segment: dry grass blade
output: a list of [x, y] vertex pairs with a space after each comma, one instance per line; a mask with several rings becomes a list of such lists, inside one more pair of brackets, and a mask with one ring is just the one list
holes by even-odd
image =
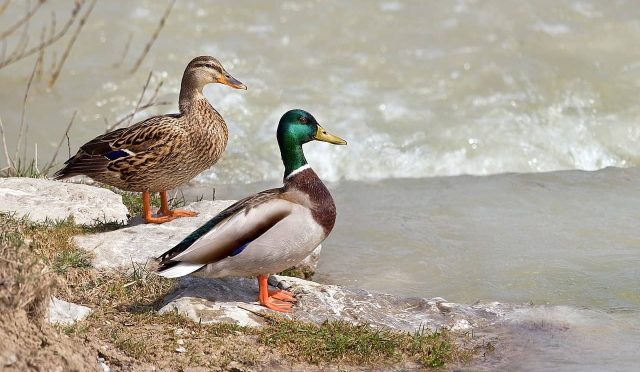
[[14, 164], [16, 159], [18, 159], [20, 147], [22, 142], [22, 138], [24, 134], [26, 134], [25, 122], [26, 110], [27, 103], [28, 97], [35, 74], [39, 65], [42, 60], [38, 59], [35, 64], [31, 74], [28, 81], [23, 101], [22, 109], [21, 114], [20, 124], [14, 159]]
[[[39, 0], [36, 5], [32, 8], [27, 10], [27, 12], [24, 16], [11, 26], [4, 31], [0, 33], [0, 40], [7, 38], [23, 25], [27, 23], [36, 13], [39, 9], [47, 0]], [[0, 11], [0, 15], [5, 10], [8, 5], [8, 1], [3, 4], [4, 8]]]
[[59, 62], [52, 73], [49, 83], [49, 87], [53, 86], [57, 80], [64, 64], [80, 32], [84, 26], [95, 5], [97, 0], [92, 0], [89, 6], [83, 16], [79, 19], [78, 25], [75, 31], [72, 35], [62, 56]]
[[5, 157], [6, 157], [7, 165], [6, 167], [2, 169], [2, 173], [6, 170], [11, 169], [15, 167], [14, 163], [13, 163], [8, 151], [7, 145], [4, 128], [3, 123], [1, 117], [0, 119], [0, 134], [2, 141], [4, 153]]
[[170, 14], [172, 9], [176, 2], [176, 0], [172, 0], [159, 22], [158, 26], [152, 35], [151, 39], [146, 44], [142, 53], [132, 68], [131, 73], [135, 73], [142, 63], [144, 59], [148, 53], [158, 37], [160, 32], [164, 26], [168, 17]]
[[66, 137], [68, 141], [68, 134], [73, 124], [77, 114], [77, 111], [74, 111], [74, 112], [67, 126], [67, 127], [56, 148], [53, 156], [49, 163], [47, 164], [43, 170], [43, 173], [48, 173], [48, 172], [53, 166], [58, 154], [61, 147]]
[[[72, 14], [64, 25], [59, 31], [48, 38], [43, 42], [38, 43], [36, 46], [27, 49], [27, 44], [28, 38], [22, 37], [20, 42], [18, 42], [17, 46], [13, 52], [6, 58], [0, 61], [0, 69], [5, 67], [25, 58], [37, 53], [41, 50], [47, 48], [62, 38], [70, 28], [75, 21], [81, 9], [85, 3], [85, 0], [81, 0], [76, 2], [72, 11]], [[24, 27], [26, 31], [28, 28]], [[26, 36], [27, 32], [24, 33]]]

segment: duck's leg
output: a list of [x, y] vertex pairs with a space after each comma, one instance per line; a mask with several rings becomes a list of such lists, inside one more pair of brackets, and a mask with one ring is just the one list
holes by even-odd
[[183, 217], [193, 217], [198, 215], [198, 213], [194, 211], [184, 210], [170, 210], [168, 203], [168, 197], [166, 191], [160, 191], [161, 204], [160, 213], [166, 216], [170, 216], [174, 218]]
[[292, 304], [285, 302], [279, 300], [275, 298], [270, 296], [268, 288], [268, 275], [258, 275], [259, 297], [259, 302], [261, 305], [273, 310], [286, 313], [291, 312], [292, 308]]
[[147, 223], [152, 223], [159, 224], [170, 221], [176, 218], [172, 216], [167, 216], [153, 217], [151, 210], [151, 197], [150, 192], [146, 191], [142, 193], [143, 207], [144, 218]]

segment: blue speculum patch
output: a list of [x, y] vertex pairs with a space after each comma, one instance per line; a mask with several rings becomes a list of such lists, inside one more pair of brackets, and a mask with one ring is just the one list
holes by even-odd
[[235, 256], [239, 254], [246, 248], [249, 243], [245, 243], [237, 248], [232, 252], [229, 255], [229, 257], [231, 257]]
[[124, 150], [116, 150], [105, 154], [104, 156], [110, 160], [113, 160], [131, 155], [132, 154]]

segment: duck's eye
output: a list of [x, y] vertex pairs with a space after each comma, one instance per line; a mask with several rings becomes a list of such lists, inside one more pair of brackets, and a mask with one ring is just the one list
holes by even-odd
[[205, 67], [212, 69], [214, 68], [213, 64], [205, 64]]
[[304, 117], [300, 117], [299, 120], [299, 122], [303, 124], [308, 124], [309, 120], [308, 122], [308, 118], [303, 116]]

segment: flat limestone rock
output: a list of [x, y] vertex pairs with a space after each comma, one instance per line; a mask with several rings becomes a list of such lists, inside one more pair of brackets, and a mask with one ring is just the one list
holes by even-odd
[[[391, 295], [331, 285], [320, 284], [302, 279], [279, 276], [272, 276], [269, 283], [279, 288], [287, 289], [295, 293], [298, 300], [291, 315], [295, 319], [319, 324], [326, 320], [340, 320], [386, 327], [411, 332], [423, 328], [434, 330], [444, 327], [460, 331], [484, 327], [501, 319], [508, 306], [499, 303], [481, 304], [470, 306], [450, 303], [441, 298], [403, 298]], [[190, 276], [182, 279], [173, 292], [166, 297], [160, 312], [177, 311], [195, 321], [205, 323], [230, 322], [245, 326], [262, 326], [265, 321], [258, 313], [274, 314], [274, 312], [258, 305], [257, 300], [258, 289], [256, 280], [248, 278], [231, 278], [213, 279]]]
[[[75, 236], [74, 241], [79, 247], [94, 253], [95, 257], [93, 263], [96, 268], [131, 267], [133, 263], [144, 264], [174, 246], [201, 225], [235, 202], [231, 200], [217, 200], [213, 201], [203, 201], [192, 203], [183, 209], [198, 211], [198, 216], [179, 218], [163, 224], [143, 224], [141, 218], [137, 218], [130, 222], [129, 226], [113, 231], [89, 235]], [[320, 245], [304, 262], [314, 270], [319, 256]]]
[[69, 325], [82, 320], [86, 318], [92, 311], [90, 308], [58, 299], [54, 297], [51, 300], [49, 306], [49, 312], [48, 317], [49, 323], [54, 324]]
[[76, 224], [94, 224], [98, 222], [126, 222], [128, 212], [120, 196], [107, 189], [78, 184], [43, 179], [25, 178], [0, 178], [0, 212], [15, 212], [18, 217], [27, 216], [30, 220], [38, 222], [48, 220], [63, 220], [72, 215]]

